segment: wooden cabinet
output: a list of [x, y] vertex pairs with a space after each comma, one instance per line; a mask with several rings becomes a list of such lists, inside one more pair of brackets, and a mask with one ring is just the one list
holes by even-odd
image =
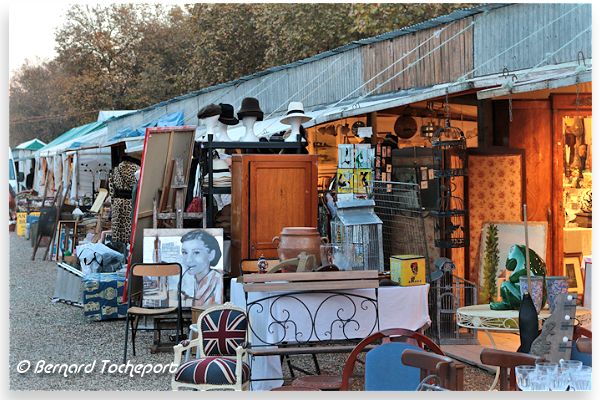
[[316, 227], [318, 199], [317, 186], [317, 155], [249, 155], [245, 154], [232, 156], [232, 223], [231, 264], [233, 276], [238, 276], [240, 261], [246, 259], [256, 259], [263, 255], [267, 258], [277, 258], [277, 251], [272, 242], [273, 237], [279, 235], [282, 228], [295, 226]]

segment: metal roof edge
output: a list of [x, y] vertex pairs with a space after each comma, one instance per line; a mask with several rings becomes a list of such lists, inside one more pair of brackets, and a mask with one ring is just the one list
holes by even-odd
[[153, 110], [171, 103], [181, 101], [201, 94], [208, 93], [224, 88], [236, 85], [279, 71], [292, 68], [322, 59], [363, 46], [395, 38], [465, 18], [481, 13], [515, 4], [513, 3], [487, 3], [477, 6], [455, 10], [448, 14], [437, 17], [375, 36], [354, 41], [309, 57], [286, 64], [271, 67], [236, 79], [231, 81], [220, 83], [183, 94], [138, 110], [137, 112], [115, 117], [110, 121], [113, 121], [140, 113]]

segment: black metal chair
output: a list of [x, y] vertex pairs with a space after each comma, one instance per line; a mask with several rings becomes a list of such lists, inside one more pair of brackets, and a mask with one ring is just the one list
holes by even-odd
[[125, 342], [123, 363], [127, 363], [127, 353], [129, 328], [131, 327], [131, 335], [133, 354], [135, 357], [135, 338], [138, 330], [151, 331], [156, 331], [156, 328], [138, 328], [139, 320], [142, 317], [152, 317], [163, 316], [176, 313], [177, 317], [177, 324], [176, 343], [178, 343], [183, 336], [183, 328], [181, 298], [181, 290], [182, 268], [179, 263], [159, 263], [155, 264], [136, 264], [132, 266], [130, 278], [132, 282], [134, 277], [153, 277], [158, 278], [156, 282], [160, 283], [161, 279], [167, 279], [172, 276], [178, 276], [177, 295], [177, 306], [144, 306], [144, 290], [148, 294], [149, 290], [155, 289], [160, 299], [160, 287], [153, 288], [143, 287], [137, 292], [133, 292], [133, 288], [129, 291], [128, 302], [128, 307], [125, 325]]

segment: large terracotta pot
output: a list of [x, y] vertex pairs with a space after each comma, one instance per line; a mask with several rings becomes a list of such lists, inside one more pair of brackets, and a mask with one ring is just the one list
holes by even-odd
[[318, 228], [306, 227], [285, 227], [280, 234], [280, 236], [276, 236], [271, 240], [277, 247], [278, 255], [280, 260], [285, 260], [298, 257], [301, 252], [314, 255], [316, 257], [317, 265], [320, 265], [320, 247], [321, 243], [327, 243], [328, 239], [325, 237], [321, 237], [317, 229]]

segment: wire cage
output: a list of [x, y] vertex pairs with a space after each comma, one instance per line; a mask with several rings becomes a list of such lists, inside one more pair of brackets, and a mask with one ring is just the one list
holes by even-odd
[[429, 309], [431, 321], [430, 327], [426, 330], [426, 334], [441, 344], [479, 344], [475, 330], [458, 327], [456, 317], [457, 310], [462, 307], [476, 304], [477, 300], [477, 287], [474, 283], [459, 277], [453, 274], [455, 267], [451, 260], [445, 258], [441, 258], [436, 261], [436, 269], [442, 272], [441, 278], [430, 283], [429, 299]]
[[371, 196], [375, 203], [375, 213], [383, 222], [383, 250], [385, 269], [390, 270], [390, 256], [400, 254], [410, 254], [424, 256], [426, 261], [426, 275], [429, 280], [430, 265], [423, 212], [422, 208], [420, 188], [418, 184], [383, 181], [373, 181], [371, 185]]
[[374, 212], [375, 201], [368, 199], [364, 200], [357, 200], [339, 201], [337, 204], [337, 211], [335, 216], [331, 222], [331, 236], [333, 245], [340, 245], [345, 248], [343, 254], [353, 253], [355, 257], [355, 261], [350, 269], [357, 270], [375, 270], [383, 271], [383, 258], [382, 221]]

